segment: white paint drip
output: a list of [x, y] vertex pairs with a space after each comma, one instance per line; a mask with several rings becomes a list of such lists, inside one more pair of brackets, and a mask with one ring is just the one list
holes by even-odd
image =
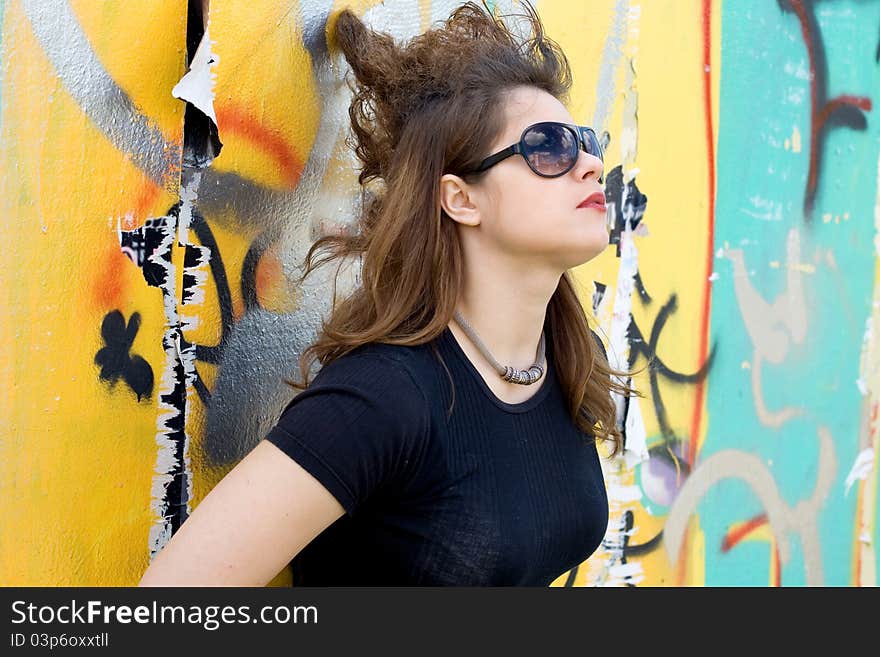
[[[621, 259], [616, 288], [610, 335], [609, 363], [616, 369], [627, 369], [629, 349], [627, 334], [632, 308], [632, 298], [634, 293], [638, 271], [638, 252], [631, 227], [631, 217], [625, 217], [625, 225], [620, 237]], [[646, 433], [639, 406], [639, 398], [632, 396], [629, 400], [629, 414], [623, 420], [627, 431], [632, 430], [632, 434], [627, 433], [627, 444], [625, 454], [627, 469], [648, 458], [646, 441]], [[613, 394], [618, 410], [618, 418], [623, 417], [625, 400], [621, 395]], [[623, 204], [626, 207], [625, 198]]]
[[851, 469], [846, 478], [845, 485], [845, 496], [848, 495], [850, 489], [856, 480], [865, 480], [873, 469], [874, 451], [872, 447], [868, 447], [859, 452]]
[[616, 579], [629, 584], [636, 584], [640, 582], [644, 579], [643, 572], [641, 565], [637, 562], [626, 562], [628, 563], [616, 564], [609, 568], [609, 577]]
[[641, 487], [634, 485], [628, 485], [612, 484], [607, 487], [607, 491], [609, 502], [628, 503], [635, 502], [641, 499], [642, 495]]
[[647, 446], [647, 433], [641, 411], [641, 406], [638, 398], [630, 398], [629, 406], [624, 425], [627, 438], [627, 445], [623, 455], [626, 468], [632, 470], [640, 463], [649, 459], [649, 452]]

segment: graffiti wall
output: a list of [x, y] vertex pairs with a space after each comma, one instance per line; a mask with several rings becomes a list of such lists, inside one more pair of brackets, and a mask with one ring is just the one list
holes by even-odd
[[[0, 585], [133, 586], [156, 553], [216, 483], [262, 438], [293, 393], [281, 380], [291, 375], [332, 301], [332, 272], [318, 273], [304, 288], [293, 283], [306, 250], [323, 233], [348, 230], [358, 209], [357, 162], [347, 145], [347, 65], [327, 41], [326, 18], [347, 3], [371, 25], [406, 40], [446, 17], [458, 3], [450, 0], [316, 1], [253, 4], [166, 0], [147, 3], [7, 0], [0, 3], [0, 201], [4, 206], [0, 268], [5, 314], [0, 329]], [[562, 45], [574, 69], [571, 114], [606, 139], [606, 189], [613, 226], [608, 250], [574, 272], [611, 358], [621, 368], [655, 363], [633, 382], [646, 397], [617, 401], [628, 449], [603, 463], [612, 511], [605, 541], [589, 560], [559, 577], [553, 586], [876, 586], [878, 406], [880, 201], [880, 0], [695, 0], [574, 2], [535, 1], [548, 33]], [[289, 574], [281, 571], [271, 585], [289, 584]]]

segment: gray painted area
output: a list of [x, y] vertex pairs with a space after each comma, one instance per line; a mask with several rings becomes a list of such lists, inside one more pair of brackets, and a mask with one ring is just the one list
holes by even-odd
[[116, 148], [127, 155], [156, 185], [169, 190], [177, 189], [181, 155], [179, 146], [165, 141], [163, 134], [155, 124], [140, 113], [124, 90], [111, 78], [98, 58], [66, 0], [43, 2], [36, 0], [22, 0], [22, 5], [35, 36], [55, 70], [61, 83], [85, 114]]
[[[303, 350], [314, 340], [316, 328], [330, 309], [332, 284], [330, 278], [336, 271], [336, 263], [317, 269], [302, 288], [302, 301], [295, 312], [279, 314], [256, 308], [250, 311], [235, 325], [223, 351], [223, 359], [213, 390], [204, 439], [205, 456], [213, 463], [231, 463], [241, 458], [256, 445], [275, 423], [281, 410], [296, 394], [295, 390], [283, 382], [284, 377], [299, 382], [299, 358]], [[351, 268], [343, 268], [339, 278], [345, 288], [352, 283], [346, 280], [352, 273]], [[312, 366], [311, 375], [317, 373], [319, 365], [316, 361]]]
[[589, 124], [595, 129], [598, 135], [608, 128], [616, 94], [615, 82], [617, 70], [624, 59], [623, 49], [625, 43], [628, 24], [629, 0], [618, 0], [615, 4], [611, 24], [609, 28], [602, 53], [598, 79], [594, 112]]

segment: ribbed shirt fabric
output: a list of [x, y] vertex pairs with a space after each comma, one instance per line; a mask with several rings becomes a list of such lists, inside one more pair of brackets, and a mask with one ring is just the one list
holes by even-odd
[[346, 513], [310, 542], [292, 561], [293, 586], [547, 586], [560, 575], [585, 561], [600, 544], [608, 524], [608, 503], [599, 457], [591, 435], [581, 432], [571, 419], [555, 371], [552, 342], [547, 339], [547, 370], [532, 398], [512, 405], [497, 398], [447, 327], [433, 342], [413, 347], [373, 343], [364, 345], [322, 367], [308, 388], [293, 398], [266, 437], [311, 474], [340, 502]]

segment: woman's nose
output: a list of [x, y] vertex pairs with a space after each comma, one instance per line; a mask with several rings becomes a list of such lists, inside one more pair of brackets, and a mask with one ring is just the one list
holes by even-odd
[[579, 152], [579, 160], [580, 174], [581, 178], [585, 178], [592, 173], [596, 174], [599, 183], [602, 184], [604, 176], [604, 164], [602, 160], [595, 156], [588, 153], [582, 149]]

